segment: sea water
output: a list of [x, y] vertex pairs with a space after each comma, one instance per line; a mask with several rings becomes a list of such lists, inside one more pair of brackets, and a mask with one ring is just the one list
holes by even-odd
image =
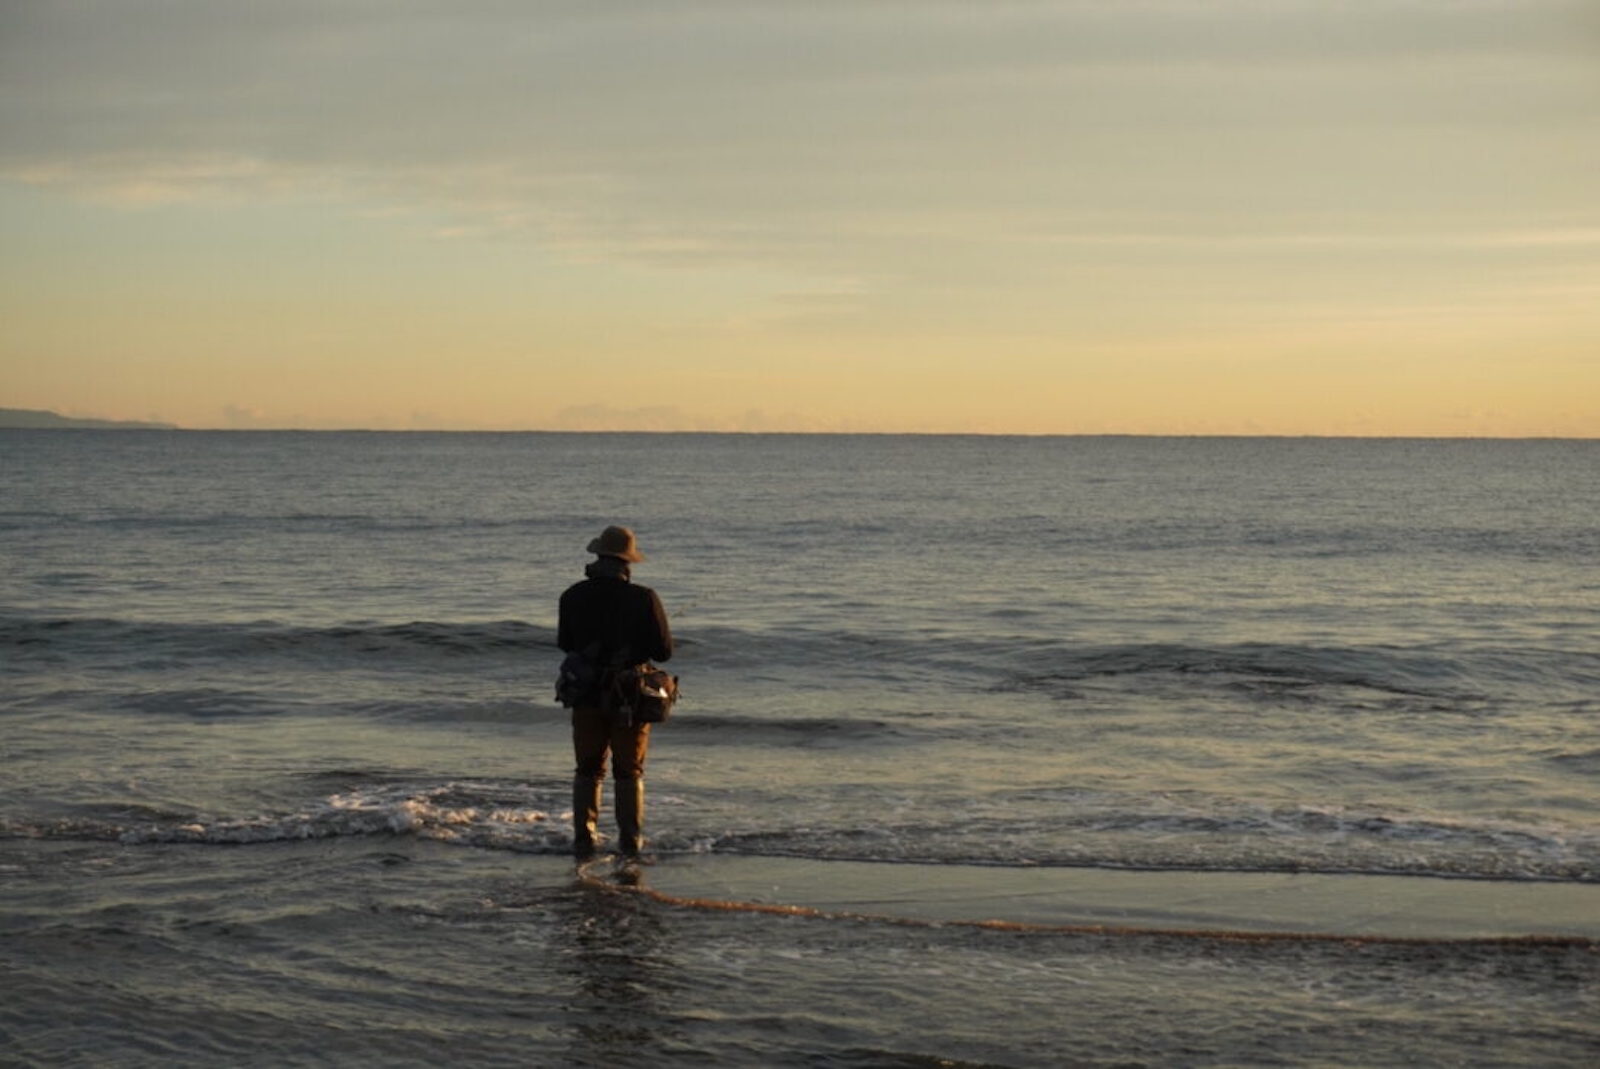
[[[0, 1052], [17, 1064], [660, 1065], [1586, 1064], [1600, 1043], [1600, 975], [1589, 908], [1600, 888], [1600, 442], [1374, 440], [0, 431], [0, 968]], [[588, 539], [618, 521], [634, 527], [649, 558], [634, 575], [660, 592], [675, 626], [684, 700], [651, 749], [647, 827], [656, 864], [617, 877], [572, 866], [567, 715], [553, 703], [555, 599], [582, 571]], [[1567, 938], [1513, 945], [1451, 935], [1550, 934]], [[1208, 916], [1234, 936], [1175, 933]], [[1395, 939], [1278, 939], [1330, 930]]]

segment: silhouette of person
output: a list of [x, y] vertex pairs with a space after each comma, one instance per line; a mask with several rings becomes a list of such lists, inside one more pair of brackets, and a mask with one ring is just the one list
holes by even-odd
[[[630, 528], [610, 525], [586, 547], [597, 559], [585, 568], [585, 579], [566, 589], [559, 601], [558, 646], [567, 653], [583, 652], [598, 667], [633, 665], [645, 660], [666, 661], [672, 656], [673, 643], [664, 607], [654, 590], [631, 582], [631, 565], [645, 560]], [[613, 766], [615, 815], [621, 853], [637, 857], [643, 845], [644, 795], [643, 772], [648, 752], [650, 723], [617, 723], [602, 709], [598, 678], [594, 687], [572, 703], [572, 724], [576, 765], [573, 788], [574, 854], [580, 858], [592, 856], [596, 849], [597, 825], [608, 752]]]

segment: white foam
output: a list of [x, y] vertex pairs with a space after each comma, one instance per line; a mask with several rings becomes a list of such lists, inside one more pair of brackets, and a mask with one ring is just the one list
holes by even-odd
[[161, 842], [259, 843], [277, 841], [387, 834], [400, 834], [431, 840], [500, 848], [542, 850], [571, 843], [566, 820], [555, 821], [542, 806], [506, 804], [507, 787], [491, 784], [449, 783], [430, 787], [393, 786], [335, 794], [298, 813], [259, 816], [243, 820], [201, 821], [127, 829], [119, 838], [128, 843]]

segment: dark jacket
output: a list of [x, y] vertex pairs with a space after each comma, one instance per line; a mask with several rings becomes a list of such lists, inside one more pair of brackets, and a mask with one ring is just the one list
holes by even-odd
[[599, 663], [615, 660], [631, 663], [647, 660], [666, 661], [672, 656], [673, 643], [663, 604], [652, 589], [631, 583], [626, 568], [608, 564], [605, 557], [585, 570], [588, 578], [568, 588], [559, 599], [558, 646], [567, 653], [582, 650], [597, 642], [600, 646]]

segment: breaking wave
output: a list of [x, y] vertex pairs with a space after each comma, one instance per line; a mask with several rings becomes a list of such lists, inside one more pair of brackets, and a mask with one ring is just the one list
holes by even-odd
[[[1600, 831], [1465, 821], [1333, 807], [1175, 804], [1162, 796], [1065, 799], [1050, 817], [1022, 809], [1012, 814], [942, 812], [933, 820], [879, 818], [860, 823], [823, 823], [715, 828], [715, 821], [731, 821], [725, 810], [658, 793], [651, 802], [674, 813], [658, 824], [651, 848], [662, 853], [697, 853], [860, 861], [1207, 871], [1272, 871], [1600, 883]], [[291, 810], [245, 817], [217, 816], [142, 807], [83, 809], [49, 819], [0, 818], [0, 835], [10, 838], [112, 841], [128, 845], [167, 844], [239, 845], [349, 837], [402, 836], [481, 849], [547, 854], [567, 854], [573, 841], [565, 783], [454, 780], [442, 783], [391, 782], [353, 772], [316, 775], [339, 789]]]
[[123, 807], [102, 814], [86, 813], [37, 822], [0, 821], [0, 831], [11, 838], [82, 839], [120, 842], [125, 844], [180, 843], [235, 845], [362, 836], [400, 835], [485, 848], [545, 852], [571, 849], [570, 810], [553, 809], [554, 792], [504, 783], [450, 782], [422, 787], [400, 784], [356, 786], [295, 810], [244, 818], [181, 814], [139, 807]]

